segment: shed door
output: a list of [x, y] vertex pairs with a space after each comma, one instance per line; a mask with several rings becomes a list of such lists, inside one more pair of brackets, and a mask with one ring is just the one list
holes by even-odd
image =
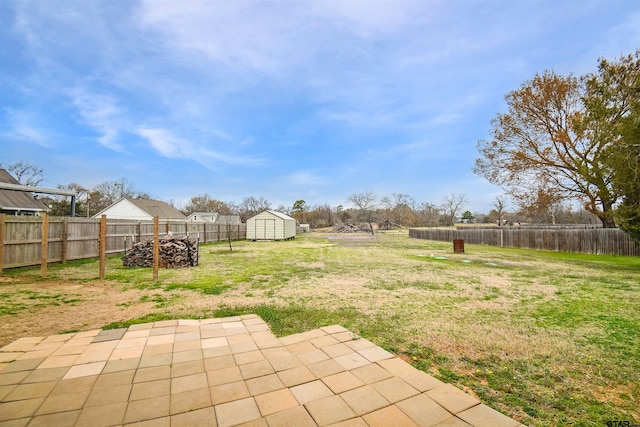
[[255, 219], [255, 239], [276, 239], [275, 232], [275, 219]]

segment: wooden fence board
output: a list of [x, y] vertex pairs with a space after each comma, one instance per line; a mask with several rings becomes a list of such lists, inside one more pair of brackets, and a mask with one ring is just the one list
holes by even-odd
[[634, 256], [640, 256], [640, 244], [634, 242], [628, 234], [618, 229], [588, 228], [581, 229], [535, 228], [502, 227], [495, 229], [409, 229], [409, 236], [413, 238], [440, 241], [452, 241], [456, 239], [461, 239], [470, 244], [481, 244], [514, 248], [524, 248], [564, 252]]

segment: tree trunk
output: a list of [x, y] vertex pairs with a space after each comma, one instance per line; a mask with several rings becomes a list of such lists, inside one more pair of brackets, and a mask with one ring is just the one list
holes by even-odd
[[611, 218], [607, 216], [600, 216], [599, 219], [601, 220], [603, 228], [616, 228], [616, 226], [615, 221]]
[[602, 212], [597, 214], [602, 223], [603, 228], [616, 228], [615, 222], [613, 218], [611, 204], [602, 201]]

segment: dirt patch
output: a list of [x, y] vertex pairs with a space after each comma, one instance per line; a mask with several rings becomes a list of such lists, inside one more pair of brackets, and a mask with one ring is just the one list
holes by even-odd
[[325, 236], [329, 240], [335, 242], [343, 246], [360, 246], [374, 243], [376, 240], [374, 236], [368, 235], [344, 235], [335, 235]]

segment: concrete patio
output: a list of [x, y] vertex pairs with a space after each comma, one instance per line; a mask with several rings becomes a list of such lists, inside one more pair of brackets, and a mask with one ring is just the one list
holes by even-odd
[[136, 325], [125, 329], [101, 330], [34, 338], [22, 338], [0, 349], [0, 426], [237, 426], [463, 426], [511, 427], [522, 426], [518, 422], [486, 406], [473, 397], [418, 370], [369, 341], [356, 336], [341, 326], [330, 326], [277, 339], [262, 319], [255, 315], [202, 320], [175, 320]]

